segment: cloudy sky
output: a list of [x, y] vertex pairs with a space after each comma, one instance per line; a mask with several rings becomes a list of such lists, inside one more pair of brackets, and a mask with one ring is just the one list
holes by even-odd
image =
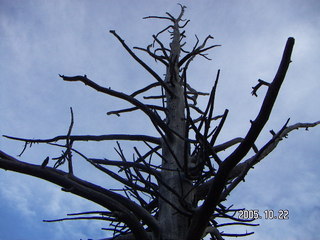
[[[162, 15], [167, 11], [175, 15], [180, 11], [175, 1], [117, 0], [53, 0], [0, 0], [0, 68], [1, 76], [0, 115], [1, 119], [0, 134], [33, 138], [46, 138], [67, 133], [70, 119], [69, 107], [73, 107], [75, 118], [74, 134], [142, 133], [149, 134], [155, 133], [147, 119], [141, 115], [106, 116], [106, 112], [128, 106], [120, 101], [97, 93], [82, 84], [62, 81], [57, 74], [73, 75], [87, 74], [89, 78], [106, 87], [130, 93], [154, 80], [132, 60], [108, 30], [116, 30], [130, 47], [136, 46], [145, 47], [152, 41], [151, 35], [163, 29], [167, 22], [155, 20], [141, 20], [146, 15]], [[320, 73], [319, 65], [320, 59], [320, 3], [316, 0], [258, 0], [201, 0], [197, 1], [179, 1], [187, 6], [185, 17], [191, 20], [186, 30], [188, 45], [190, 49], [196, 40], [195, 33], [201, 40], [210, 34], [216, 38], [211, 43], [223, 45], [210, 52], [211, 61], [199, 58], [190, 69], [189, 79], [192, 85], [203, 91], [209, 91], [218, 69], [222, 70], [217, 97], [217, 115], [228, 108], [230, 113], [219, 142], [244, 135], [249, 126], [249, 120], [254, 118], [259, 108], [264, 92], [256, 98], [249, 95], [258, 78], [271, 81], [277, 69], [287, 37], [294, 37], [296, 41], [289, 71], [270, 120], [257, 144], [260, 148], [270, 137], [269, 129], [279, 130], [289, 116], [292, 124], [298, 122], [313, 122], [320, 119], [319, 107]], [[308, 131], [301, 130], [294, 132], [266, 159], [253, 170], [226, 203], [259, 211], [289, 209], [289, 220], [261, 220], [258, 228], [237, 228], [238, 232], [255, 231], [255, 235], [246, 239], [283, 239], [287, 240], [316, 239], [320, 212], [319, 164], [320, 148], [320, 127]], [[102, 223], [81, 221], [56, 223], [43, 223], [42, 219], [51, 219], [63, 217], [68, 213], [100, 209], [93, 204], [60, 191], [60, 188], [34, 178], [0, 170], [0, 240], [48, 240], [102, 238], [108, 235], [99, 228], [106, 227]], [[22, 160], [39, 164], [47, 156], [56, 157], [60, 150], [53, 147], [35, 145], [22, 156]], [[88, 155], [100, 157], [113, 156], [114, 143], [79, 145]], [[11, 141], [0, 137], [0, 149], [15, 156], [24, 148], [22, 143]], [[114, 184], [103, 176], [93, 175], [92, 169], [77, 169], [86, 177], [97, 183], [110, 186]], [[137, 53], [161, 74], [163, 69], [142, 53]], [[130, 147], [125, 150], [130, 157]], [[80, 162], [79, 167], [86, 166]]]

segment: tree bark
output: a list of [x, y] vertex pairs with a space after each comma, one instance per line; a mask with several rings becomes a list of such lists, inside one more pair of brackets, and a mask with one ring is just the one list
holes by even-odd
[[[165, 135], [162, 140], [162, 151], [163, 159], [162, 165], [163, 169], [161, 173], [162, 179], [167, 186], [160, 184], [159, 188], [162, 198], [159, 203], [159, 222], [163, 240], [173, 240], [184, 239], [189, 226], [190, 213], [186, 212], [186, 205], [191, 205], [192, 196], [191, 191], [193, 183], [184, 176], [184, 170], [186, 167], [185, 145], [186, 128], [185, 105], [185, 97], [183, 83], [179, 75], [179, 60], [181, 48], [180, 43], [180, 33], [178, 24], [183, 13], [183, 10], [181, 14], [176, 20], [173, 26], [172, 41], [170, 45], [171, 51], [169, 66], [167, 68], [165, 82], [170, 88], [174, 95], [166, 91], [166, 98], [167, 102], [166, 109], [166, 120], [168, 125], [174, 132], [171, 136]], [[168, 187], [169, 187], [175, 191], [168, 190]]]

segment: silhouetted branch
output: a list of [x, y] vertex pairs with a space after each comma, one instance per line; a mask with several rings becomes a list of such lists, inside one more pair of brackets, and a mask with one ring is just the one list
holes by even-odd
[[217, 138], [220, 132], [227, 117], [229, 111], [230, 110], [226, 109], [219, 124], [212, 137], [210, 141], [210, 144], [213, 145], [214, 145]]
[[63, 218], [48, 220], [43, 220], [43, 222], [58, 222], [70, 220], [96, 220], [111, 221], [115, 221], [115, 219], [108, 217], [100, 217], [97, 216], [93, 217], [75, 217]]
[[[147, 99], [161, 99], [162, 100], [166, 98], [164, 95], [159, 95], [155, 96], [145, 96], [142, 98]], [[164, 111], [167, 109], [164, 107], [158, 107], [160, 108], [156, 110], [160, 110]]]
[[212, 118], [214, 106], [215, 96], [216, 91], [218, 82], [219, 81], [220, 73], [220, 68], [217, 72], [216, 78], [214, 84], [214, 85], [211, 90], [210, 96], [208, 102], [208, 103], [204, 112], [203, 117], [200, 123], [198, 128], [199, 130], [200, 131], [203, 125], [203, 124], [208, 125], [210, 124]]
[[107, 211], [85, 211], [87, 212], [71, 213], [67, 214], [67, 216], [74, 216], [85, 215], [96, 214], [104, 216], [112, 216], [112, 213]]
[[254, 232], [249, 232], [247, 233], [248, 232], [241, 234], [237, 234], [225, 233], [221, 233], [222, 236], [233, 237], [243, 237], [248, 236], [254, 234]]
[[263, 85], [268, 86], [269, 88], [270, 84], [271, 83], [268, 83], [260, 79], [258, 79], [258, 83], [259, 82], [255, 87], [252, 87], [253, 91], [252, 90], [251, 94], [257, 97], [258, 96], [257, 94], [257, 90]]
[[73, 141], [70, 138], [71, 132], [73, 127], [74, 121], [73, 111], [71, 107], [70, 109], [71, 113], [71, 120], [70, 124], [66, 138], [66, 144], [65, 146], [66, 150], [61, 157], [55, 158], [52, 159], [57, 160], [58, 160], [55, 165], [55, 169], [56, 168], [61, 165], [67, 160], [68, 164], [68, 168], [69, 174], [73, 174], [72, 157], [72, 145]]
[[[97, 141], [118, 140], [139, 141], [144, 141], [159, 145], [161, 143], [159, 138], [154, 137], [145, 135], [141, 135], [119, 134], [108, 134], [106, 135], [72, 135], [69, 137], [70, 141]], [[55, 138], [43, 139], [35, 139], [21, 138], [4, 135], [3, 136], [9, 139], [26, 142], [26, 143], [30, 144], [35, 143], [45, 143], [56, 142], [62, 140], [66, 140], [68, 136], [63, 135], [54, 137]]]
[[143, 88], [136, 91], [129, 96], [134, 97], [135, 97], [135, 96], [151, 89], [152, 88], [159, 86], [161, 86], [159, 82], [154, 82], [156, 83], [153, 83]]
[[148, 17], [143, 17], [143, 19], [163, 19], [173, 21], [174, 19], [174, 17], [170, 16], [172, 17], [168, 17], [154, 16], [146, 16]]
[[[112, 111], [107, 112], [107, 115], [111, 115], [114, 114], [118, 116], [120, 116], [121, 113], [131, 112], [134, 111], [139, 110], [141, 109], [137, 107], [134, 107], [130, 108], [124, 109]], [[145, 105], [151, 109], [161, 111], [165, 111], [165, 108], [159, 106], [153, 105]]]

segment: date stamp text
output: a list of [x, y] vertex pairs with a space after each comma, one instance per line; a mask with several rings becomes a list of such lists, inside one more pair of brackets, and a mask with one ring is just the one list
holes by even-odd
[[288, 220], [289, 218], [289, 210], [286, 209], [284, 210], [281, 209], [277, 211], [270, 209], [266, 210], [265, 209], [261, 215], [258, 209], [246, 210], [248, 209], [244, 209], [242, 210], [237, 211], [238, 215], [238, 218], [244, 220], [258, 219], [273, 220], [277, 219], [280, 220]]

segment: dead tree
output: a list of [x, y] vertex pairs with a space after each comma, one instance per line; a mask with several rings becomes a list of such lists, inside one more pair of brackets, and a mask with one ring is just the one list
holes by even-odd
[[[301, 128], [307, 129], [318, 125], [320, 121], [312, 123], [300, 123], [289, 125], [289, 120], [277, 131], [271, 131], [270, 140], [261, 147], [255, 145], [256, 140], [267, 122], [291, 61], [291, 55], [294, 44], [294, 38], [288, 38], [277, 73], [270, 83], [260, 80], [251, 93], [256, 96], [259, 88], [265, 85], [268, 89], [257, 117], [251, 123], [246, 135], [218, 144], [216, 140], [222, 130], [228, 114], [227, 108], [223, 113], [215, 113], [215, 96], [220, 70], [217, 71], [216, 79], [210, 93], [199, 92], [188, 83], [187, 76], [189, 64], [198, 56], [209, 59], [206, 52], [218, 46], [207, 44], [214, 38], [209, 35], [201, 43], [197, 36], [195, 46], [189, 51], [185, 49], [185, 26], [190, 22], [183, 19], [185, 6], [181, 6], [181, 12], [177, 18], [168, 13], [164, 16], [150, 16], [144, 18], [168, 21], [169, 25], [153, 36], [153, 42], [145, 48], [134, 48], [148, 54], [156, 61], [165, 66], [166, 70], [163, 78], [137, 56], [114, 30], [109, 31], [120, 43], [133, 59], [137, 62], [156, 80], [149, 85], [130, 94], [123, 93], [97, 84], [86, 75], [80, 76], [59, 76], [66, 82], [81, 82], [99, 92], [125, 101], [132, 104], [132, 108], [117, 110], [107, 113], [119, 115], [126, 112], [141, 111], [147, 116], [157, 132], [158, 136], [119, 134], [93, 135], [73, 135], [73, 113], [71, 108], [71, 122], [67, 134], [46, 139], [34, 139], [5, 136], [6, 138], [25, 142], [24, 150], [36, 142], [57, 146], [63, 149], [61, 156], [48, 158], [40, 165], [27, 163], [0, 151], [0, 168], [37, 177], [61, 186], [62, 190], [79, 196], [104, 207], [106, 211], [86, 212], [71, 214], [67, 218], [52, 220], [53, 221], [84, 219], [93, 219], [106, 221], [110, 224], [108, 230], [113, 231], [113, 237], [107, 239], [174, 240], [194, 240], [201, 239], [208, 234], [214, 239], [222, 239], [226, 236], [246, 236], [253, 233], [226, 233], [222, 228], [227, 225], [238, 224], [254, 226], [253, 219], [239, 219], [235, 214], [238, 210], [222, 204], [235, 187], [243, 180], [250, 169], [264, 158], [293, 130]], [[144, 143], [146, 147], [143, 152], [134, 146], [134, 160], [126, 159], [119, 142], [116, 149], [120, 160], [99, 159], [83, 154], [76, 146], [77, 142], [107, 141], [112, 140], [137, 141]], [[86, 180], [78, 178], [73, 170], [73, 160], [74, 156], [84, 158], [90, 165], [124, 185], [120, 192], [96, 185]], [[145, 96], [143, 101], [137, 98], [149, 90], [159, 88], [159, 96]], [[219, 153], [232, 147], [236, 149], [222, 160]], [[208, 96], [207, 106], [198, 106], [198, 97]], [[170, 45], [166, 46], [160, 37], [168, 33], [171, 37]], [[147, 104], [148, 98], [159, 101], [158, 105]], [[68, 172], [58, 169], [65, 162], [68, 167]], [[229, 223], [221, 224], [221, 219], [229, 219]], [[119, 168], [119, 172], [112, 171], [110, 166]]]

